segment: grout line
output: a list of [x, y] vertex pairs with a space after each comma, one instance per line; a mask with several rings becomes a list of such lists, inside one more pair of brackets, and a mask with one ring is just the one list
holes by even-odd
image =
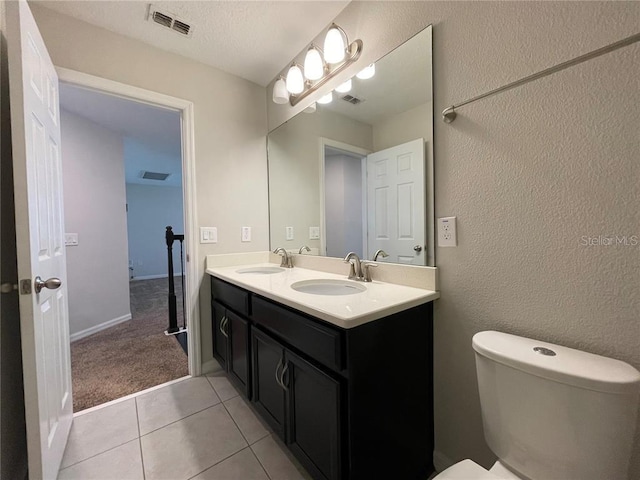
[[218, 403], [213, 404], [199, 410], [174, 421], [143, 434], [140, 437], [149, 435], [150, 434], [169, 426], [179, 422], [204, 411], [222, 404], [222, 402], [218, 402]]
[[247, 446], [235, 452], [220, 460], [212, 465], [190, 477], [186, 480], [190, 480], [201, 474], [206, 471], [227, 460], [240, 453], [248, 448], [250, 448], [251, 447]]
[[226, 405], [225, 402], [221, 402], [227, 413], [233, 422], [243, 438], [249, 447], [251, 445], [246, 437], [242, 431], [242, 430], [229, 410]]
[[141, 462], [142, 466], [143, 480], [146, 479], [146, 474], [145, 470], [144, 459], [141, 442], [140, 427], [139, 414], [137, 402], [137, 398], [135, 399], [136, 413], [136, 420], [138, 431], [138, 440]]
[[[260, 458], [253, 449], [253, 445], [249, 446], [254, 457], [258, 460], [258, 462], [269, 479], [272, 480], [272, 478], [269, 474], [266, 468]], [[254, 443], [254, 445], [258, 443], [260, 441], [268, 437], [264, 437], [264, 438]], [[267, 435], [271, 437], [271, 434]]]
[[77, 465], [88, 460], [96, 457], [105, 453], [109, 452], [126, 444], [132, 442], [136, 440], [136, 438], [135, 438], [128, 440], [118, 445], [112, 447], [108, 449], [95, 454], [85, 458], [79, 461], [61, 468], [60, 471], [65, 470], [69, 468]]

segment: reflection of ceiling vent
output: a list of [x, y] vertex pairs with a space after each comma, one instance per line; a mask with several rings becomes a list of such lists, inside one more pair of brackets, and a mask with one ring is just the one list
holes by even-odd
[[344, 96], [343, 95], [342, 100], [343, 100], [355, 105], [356, 105], [364, 101], [364, 99], [361, 99], [357, 97], [348, 94]]
[[168, 178], [170, 174], [168, 173], [161, 173], [155, 172], [146, 171], [142, 172], [142, 178], [145, 179], [164, 181]]
[[162, 12], [157, 10], [151, 3], [149, 6], [149, 11], [148, 20], [162, 26], [170, 29], [185, 36], [191, 36], [193, 29], [191, 25], [181, 20], [177, 19], [176, 15], [165, 11]]

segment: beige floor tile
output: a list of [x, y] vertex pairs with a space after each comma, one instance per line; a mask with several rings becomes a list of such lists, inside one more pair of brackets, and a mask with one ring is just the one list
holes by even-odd
[[58, 476], [58, 480], [109, 480], [113, 479], [144, 480], [139, 440], [135, 439], [118, 447], [95, 456], [60, 471]]
[[207, 409], [141, 437], [142, 453], [146, 480], [161, 479], [179, 480], [189, 478], [205, 470], [246, 447], [247, 443], [222, 404]]
[[253, 453], [250, 448], [246, 448], [200, 474], [193, 478], [193, 480], [270, 480], [263, 468]]
[[225, 373], [221, 372], [217, 372], [212, 374], [208, 374], [207, 378], [218, 395], [220, 399], [224, 402], [229, 399], [235, 397], [239, 395], [239, 393], [235, 387], [231, 384], [227, 377]]
[[271, 480], [311, 480], [310, 476], [307, 472], [285, 453], [284, 448], [270, 435], [252, 445], [251, 448], [269, 476]]
[[138, 412], [138, 419], [140, 427], [140, 434], [143, 435], [219, 403], [220, 400], [208, 381], [202, 377], [195, 377], [155, 390], [143, 395], [136, 397]]
[[270, 434], [270, 429], [269, 431], [264, 423], [259, 419], [243, 397], [237, 396], [223, 403], [247, 441], [250, 445]]
[[128, 442], [138, 437], [138, 430], [136, 412], [135, 399], [129, 399], [91, 412], [74, 417], [73, 423], [62, 462], [61, 468], [67, 467]]

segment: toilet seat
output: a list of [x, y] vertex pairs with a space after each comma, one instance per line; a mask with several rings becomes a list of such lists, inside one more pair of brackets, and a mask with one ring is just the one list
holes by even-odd
[[434, 480], [502, 480], [501, 478], [486, 470], [486, 469], [469, 459], [466, 459], [453, 465], [434, 477]]

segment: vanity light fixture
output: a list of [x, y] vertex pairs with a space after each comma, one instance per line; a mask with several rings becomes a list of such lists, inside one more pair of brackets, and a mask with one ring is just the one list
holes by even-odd
[[285, 81], [282, 75], [275, 83], [274, 85], [272, 99], [274, 103], [279, 104], [285, 104], [289, 102], [289, 93], [287, 90]]
[[318, 98], [317, 103], [322, 104], [328, 104], [332, 102], [333, 98], [333, 92], [329, 92], [329, 93], [323, 96], [319, 99]]
[[[304, 70], [294, 61], [289, 68], [286, 74], [286, 88], [290, 105], [294, 106], [310, 94], [316, 91], [348, 66], [357, 61], [363, 51], [363, 42], [358, 39], [349, 44], [347, 35], [338, 25], [332, 24], [327, 32], [324, 43], [324, 51], [312, 44], [307, 50], [304, 61]], [[285, 103], [282, 88], [282, 76], [274, 83], [273, 101], [280, 104]], [[338, 88], [345, 88], [340, 92], [344, 93], [350, 91], [350, 79]], [[319, 100], [318, 103], [329, 103], [333, 96], [329, 94], [323, 97], [324, 102]], [[349, 83], [349, 88], [345, 87]]]
[[366, 67], [357, 74], [356, 75], [357, 78], [364, 80], [372, 78], [375, 74], [375, 64], [373, 63]]
[[342, 93], [346, 93], [350, 91], [352, 87], [352, 80], [350, 79], [348, 80], [337, 87], [335, 89], [336, 92]]

